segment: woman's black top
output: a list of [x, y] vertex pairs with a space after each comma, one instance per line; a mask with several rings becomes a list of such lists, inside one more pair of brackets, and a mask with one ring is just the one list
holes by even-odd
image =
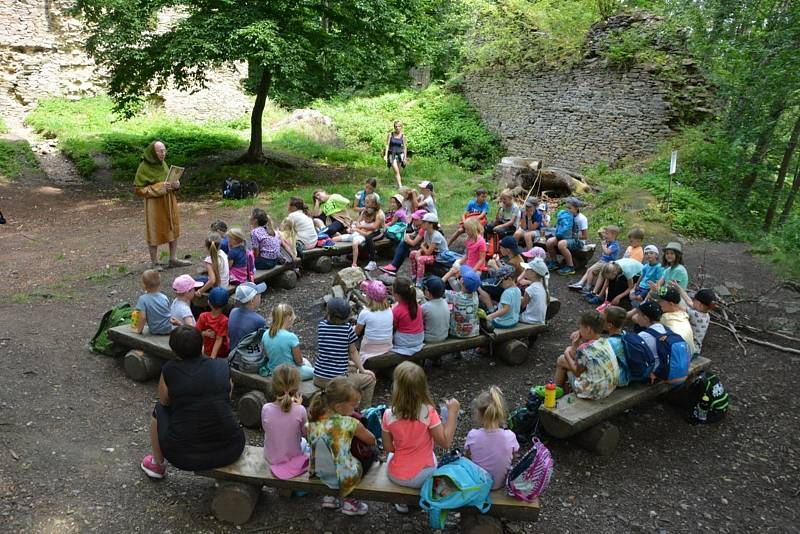
[[389, 148], [389, 152], [393, 154], [402, 154], [404, 151], [403, 144], [404, 146], [404, 134], [401, 134], [400, 137], [395, 137], [395, 134], [390, 134]]

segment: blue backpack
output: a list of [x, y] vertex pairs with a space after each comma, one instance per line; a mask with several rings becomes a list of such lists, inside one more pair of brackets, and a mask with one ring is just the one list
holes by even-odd
[[386, 404], [381, 404], [367, 408], [360, 413], [365, 422], [365, 426], [376, 438], [378, 446], [382, 447], [382, 418], [384, 413], [387, 408]]
[[621, 371], [622, 372], [623, 365], [626, 369], [628, 379], [628, 383], [648, 383], [650, 374], [655, 370], [655, 358], [645, 340], [637, 334], [632, 332], [624, 332], [620, 337], [622, 342], [625, 354], [625, 362], [619, 362]]
[[686, 342], [682, 337], [665, 327], [666, 332], [663, 335], [651, 328], [644, 330], [656, 339], [656, 343], [659, 360], [659, 366], [654, 370], [656, 377], [670, 384], [674, 387], [681, 385], [687, 380], [689, 365], [691, 359], [691, 355]]
[[574, 217], [570, 211], [564, 209], [559, 211], [557, 215], [557, 218], [555, 234], [558, 239], [571, 239], [573, 235]]
[[432, 475], [424, 482], [420, 492], [420, 505], [423, 509], [428, 511], [430, 527], [434, 529], [444, 529], [447, 514], [449, 510], [470, 506], [476, 506], [481, 513], [487, 513], [491, 507], [491, 500], [490, 496], [493, 480], [490, 474], [467, 458], [461, 457], [454, 461], [437, 468]]

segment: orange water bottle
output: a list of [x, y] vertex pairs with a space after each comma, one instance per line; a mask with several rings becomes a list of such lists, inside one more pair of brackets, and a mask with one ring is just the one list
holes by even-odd
[[545, 408], [556, 408], [556, 385], [551, 381], [546, 384], [545, 389], [544, 404]]
[[131, 326], [133, 330], [138, 331], [140, 325], [143, 318], [143, 312], [137, 309], [133, 309], [131, 316]]

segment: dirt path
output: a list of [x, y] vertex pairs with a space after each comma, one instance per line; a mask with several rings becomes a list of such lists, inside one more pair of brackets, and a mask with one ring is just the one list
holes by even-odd
[[49, 181], [59, 185], [71, 185], [84, 183], [71, 160], [66, 157], [58, 147], [58, 142], [54, 139], [45, 139], [35, 133], [29, 126], [25, 125], [23, 115], [10, 114], [5, 121], [9, 132], [4, 136], [11, 139], [20, 139], [28, 142], [39, 163], [41, 169]]
[[[152, 484], [140, 471], [137, 464], [148, 449], [146, 422], [156, 396], [155, 383], [137, 384], [125, 378], [119, 361], [90, 353], [84, 348], [103, 312], [121, 300], [135, 301], [146, 258], [141, 205], [122, 189], [97, 192], [87, 186], [50, 184], [33, 187], [0, 184], [0, 194], [10, 200], [9, 223], [0, 229], [0, 271], [8, 275], [0, 293], [0, 435], [0, 532], [237, 532], [209, 516], [213, 482], [173, 469], [165, 481]], [[710, 427], [690, 427], [672, 407], [652, 402], [614, 418], [622, 434], [617, 455], [607, 459], [593, 456], [567, 442], [549, 442], [558, 467], [552, 487], [543, 499], [539, 524], [508, 523], [508, 532], [795, 532], [800, 520], [800, 444], [797, 432], [800, 414], [795, 388], [799, 358], [751, 345], [745, 358], [729, 335], [713, 326], [703, 347], [733, 395], [731, 413], [722, 424]], [[466, 405], [477, 392], [492, 383], [502, 386], [512, 407], [522, 403], [528, 388], [548, 377], [578, 313], [588, 307], [566, 289], [567, 280], [555, 276], [552, 290], [563, 302], [562, 311], [532, 351], [528, 364], [512, 369], [472, 354], [428, 369], [434, 398], [455, 395]], [[283, 499], [266, 489], [254, 518], [243, 530], [253, 532], [342, 532], [351, 529], [376, 532], [428, 532], [423, 513], [400, 516], [384, 504], [374, 503], [368, 516], [357, 519], [320, 511], [316, 497]], [[725, 285], [758, 296], [776, 283], [771, 271], [736, 244], [698, 243], [688, 246], [687, 261], [691, 274], [705, 261], [706, 285]], [[299, 311], [298, 331], [304, 353], [313, 354], [319, 309], [314, 303], [323, 294], [333, 275], [304, 276], [295, 291], [269, 290], [261, 310], [265, 314], [275, 302], [288, 301]], [[209, 221], [220, 216], [230, 223], [246, 223], [246, 210], [217, 210], [212, 204], [180, 202], [184, 231], [180, 248], [195, 258]], [[774, 293], [768, 304], [743, 306], [742, 313], [756, 325], [778, 320], [796, 330], [800, 321], [797, 293]], [[380, 383], [375, 402], [386, 401], [389, 384]], [[461, 440], [471, 426], [467, 417], [458, 424]], [[261, 444], [260, 433], [248, 431], [248, 443]], [[166, 287], [178, 272], [165, 273]], [[445, 532], [458, 532], [452, 519]]]

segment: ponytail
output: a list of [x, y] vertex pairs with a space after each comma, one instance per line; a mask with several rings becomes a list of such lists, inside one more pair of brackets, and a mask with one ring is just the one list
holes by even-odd
[[297, 197], [291, 197], [288, 204], [298, 210], [302, 211], [304, 214], [309, 215], [309, 211], [308, 207], [301, 198]]
[[219, 286], [221, 282], [220, 278], [218, 246], [221, 240], [219, 234], [213, 232], [209, 233], [205, 241], [205, 245], [208, 251], [211, 260], [212, 270], [215, 280], [214, 287]]
[[281, 364], [275, 368], [272, 374], [272, 386], [276, 401], [283, 412], [288, 413], [290, 410], [296, 394], [300, 386], [300, 373], [296, 366], [288, 364]]
[[475, 413], [480, 424], [487, 429], [502, 428], [506, 422], [507, 416], [506, 404], [501, 390], [496, 386], [491, 386], [488, 390], [481, 393], [474, 401]]
[[280, 303], [273, 307], [272, 314], [272, 322], [269, 331], [269, 337], [275, 337], [288, 321], [291, 318], [295, 315], [292, 306], [286, 303]]
[[402, 276], [398, 276], [395, 280], [392, 287], [394, 292], [407, 306], [409, 310], [409, 314], [412, 320], [416, 319], [418, 311], [418, 305], [416, 296], [416, 289], [409, 278]]
[[309, 421], [314, 422], [318, 421], [337, 404], [347, 402], [355, 399], [360, 396], [359, 392], [346, 376], [341, 376], [335, 378], [329, 382], [327, 386], [312, 399], [308, 412]]
[[549, 304], [551, 300], [551, 297], [549, 289], [549, 285], [548, 280], [549, 276], [542, 276], [544, 277], [540, 277], [544, 288], [546, 293], [546, 304], [550, 305]]

